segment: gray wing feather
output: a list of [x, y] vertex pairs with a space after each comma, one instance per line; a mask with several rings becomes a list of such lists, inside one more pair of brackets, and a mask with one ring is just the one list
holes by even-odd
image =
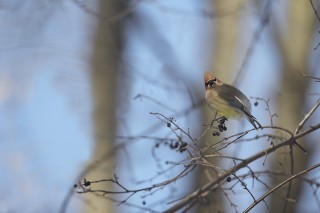
[[227, 84], [224, 84], [220, 86], [215, 88], [219, 97], [228, 102], [231, 106], [240, 111], [247, 111], [244, 113], [248, 114], [247, 113], [251, 114], [251, 104], [249, 100], [241, 91], [234, 87]]
[[262, 128], [261, 124], [257, 121], [257, 120], [251, 113], [251, 104], [249, 100], [241, 91], [234, 87], [227, 84], [224, 84], [220, 86], [215, 88], [219, 97], [229, 103], [232, 107], [246, 115], [251, 124], [253, 125], [255, 129]]

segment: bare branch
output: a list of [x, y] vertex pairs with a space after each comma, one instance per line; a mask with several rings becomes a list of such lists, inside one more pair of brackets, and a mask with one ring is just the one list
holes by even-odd
[[[245, 167], [252, 162], [262, 157], [267, 153], [271, 153], [280, 148], [284, 146], [288, 145], [292, 143], [297, 139], [302, 137], [320, 128], [320, 124], [318, 124], [314, 126], [305, 131], [293, 136], [290, 138], [276, 145], [258, 153], [250, 157], [239, 163], [230, 169], [226, 172], [222, 174], [217, 178], [211, 181], [205, 185], [184, 198], [179, 202], [170, 208], [165, 211], [166, 213], [175, 212], [182, 208], [190, 202], [194, 201], [199, 196], [207, 192], [217, 185], [219, 183], [224, 180], [233, 173], [233, 172]], [[264, 127], [264, 129], [268, 128], [277, 129], [284, 129], [279, 127], [275, 127], [271, 126], [273, 127]]]
[[246, 213], [253, 209], [253, 207], [254, 207], [268, 196], [275, 191], [287, 183], [296, 178], [307, 173], [312, 170], [317, 168], [320, 167], [320, 163], [317, 164], [307, 169], [302, 171], [303, 172], [297, 173], [298, 174], [292, 176], [281, 183], [277, 185], [277, 186], [270, 190], [262, 196], [255, 202], [247, 208], [244, 212], [245, 213]]
[[303, 126], [311, 116], [316, 110], [320, 105], [320, 100], [318, 100], [318, 101], [305, 116], [298, 125], [294, 133], [295, 134], [296, 134], [300, 131]]
[[314, 6], [313, 2], [314, 1], [310, 0], [310, 3], [317, 18], [320, 23], [320, 18], [318, 13], [315, 7]]

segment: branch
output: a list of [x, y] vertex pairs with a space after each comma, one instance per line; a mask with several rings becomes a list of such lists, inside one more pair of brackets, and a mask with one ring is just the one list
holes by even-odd
[[286, 180], [279, 184], [277, 186], [270, 190], [262, 196], [255, 202], [247, 208], [244, 212], [245, 213], [249, 212], [254, 207], [268, 196], [275, 191], [287, 183], [296, 178], [307, 173], [312, 170], [318, 168], [316, 167], [320, 167], [320, 163], [317, 164], [297, 174], [292, 176]]
[[256, 31], [254, 33], [250, 41], [249, 47], [246, 51], [243, 62], [242, 63], [240, 69], [235, 77], [237, 85], [239, 85], [241, 82], [244, 70], [251, 57], [255, 47], [260, 38], [263, 31], [269, 22], [269, 20], [271, 16], [271, 0], [268, 0], [263, 10], [262, 15], [260, 21], [260, 25]]
[[315, 8], [312, 0], [310, 0], [310, 3], [317, 18], [320, 23], [320, 18]]
[[298, 125], [294, 133], [295, 134], [297, 134], [301, 129], [306, 122], [311, 116], [320, 105], [320, 99], [312, 108], [305, 116], [303, 119]]
[[[236, 171], [240, 169], [245, 167], [252, 162], [266, 155], [273, 152], [281, 147], [292, 144], [295, 140], [304, 136], [320, 128], [320, 123], [305, 131], [293, 136], [290, 138], [274, 146], [260, 152], [246, 159], [233, 167], [217, 178], [211, 181], [202, 187], [198, 189], [189, 195], [183, 198], [176, 204], [165, 211], [163, 212], [168, 213], [175, 212], [197, 199], [200, 196], [206, 193], [211, 190], [211, 189], [231, 175]], [[280, 129], [284, 130], [285, 129], [278, 127], [270, 126], [268, 127], [263, 127], [265, 128]]]

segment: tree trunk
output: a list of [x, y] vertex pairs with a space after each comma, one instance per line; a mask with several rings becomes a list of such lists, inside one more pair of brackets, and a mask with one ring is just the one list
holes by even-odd
[[[213, 67], [212, 72], [218, 77], [227, 82], [233, 81], [232, 77], [234, 73], [239, 45], [239, 12], [244, 1], [233, 2], [222, 0], [214, 0], [214, 11], [219, 15], [213, 18], [214, 24], [214, 34]], [[217, 192], [211, 192], [211, 195], [207, 196], [209, 200], [203, 200], [198, 207], [197, 212], [224, 212], [223, 198], [221, 196], [221, 191]], [[202, 167], [199, 171], [198, 182], [200, 186], [204, 185], [217, 177], [217, 173], [214, 169], [207, 167]], [[212, 131], [210, 131], [205, 138], [205, 140], [208, 144], [212, 144], [217, 139], [211, 135]], [[210, 118], [213, 119], [214, 114], [209, 110], [207, 105], [205, 105], [204, 113], [206, 118]], [[219, 160], [206, 159], [212, 165], [219, 165]], [[234, 12], [227, 14], [223, 14], [223, 11], [234, 10]], [[210, 119], [209, 119], [205, 122], [210, 122]], [[220, 16], [220, 11], [222, 15]]]
[[[303, 117], [304, 96], [307, 86], [307, 80], [298, 75], [298, 71], [306, 72], [308, 66], [309, 52], [314, 31], [314, 18], [309, 1], [299, 0], [288, 2], [287, 31], [286, 33], [280, 32], [280, 28], [277, 29], [277, 41], [283, 60], [283, 72], [281, 93], [278, 100], [279, 126], [286, 128], [293, 132]], [[287, 196], [288, 186], [283, 188], [283, 190], [272, 196], [270, 212], [294, 212], [295, 206], [293, 202], [284, 203]], [[295, 146], [293, 146], [294, 173], [301, 171], [305, 168], [307, 168], [307, 163], [309, 155], [305, 156], [304, 153]], [[290, 173], [291, 167], [291, 163], [290, 156], [278, 153], [274, 162], [273, 170], [278, 169], [285, 170]], [[291, 187], [290, 193], [288, 198], [298, 200], [301, 192], [301, 181], [294, 181]], [[276, 178], [272, 181], [275, 183], [279, 183], [284, 178]], [[308, 150], [312, 150], [300, 140], [299, 143], [303, 145]], [[284, 151], [290, 152], [289, 148]], [[277, 162], [281, 162], [281, 167]]]
[[[120, 12], [119, 2], [108, 0], [101, 0], [99, 6], [99, 13], [103, 17], [108, 17], [106, 18], [96, 17], [98, 20], [94, 44], [94, 49], [92, 61], [92, 83], [93, 111], [94, 136], [95, 142], [93, 150], [91, 163], [97, 163], [99, 165], [85, 177], [89, 180], [98, 180], [113, 177], [113, 166], [114, 164], [112, 155], [102, 161], [98, 161], [104, 153], [113, 148], [116, 123], [115, 121], [116, 83], [116, 76], [119, 64], [120, 46], [121, 42], [119, 28], [120, 23], [109, 24], [109, 20]], [[100, 198], [92, 194], [87, 194], [86, 198], [89, 204], [87, 205], [86, 212], [113, 212], [113, 203], [105, 198]], [[108, 182], [97, 184], [96, 188], [102, 190], [112, 189], [112, 185]]]

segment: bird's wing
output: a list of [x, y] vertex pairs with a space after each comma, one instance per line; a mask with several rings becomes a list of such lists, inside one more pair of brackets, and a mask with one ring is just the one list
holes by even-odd
[[227, 84], [222, 84], [224, 85], [215, 88], [216, 91], [217, 89], [217, 95], [218, 93], [219, 97], [227, 102], [234, 108], [248, 115], [251, 115], [251, 104], [249, 100], [241, 91], [234, 87]]
[[217, 90], [217, 94], [219, 94], [219, 97], [229, 103], [232, 107], [238, 111], [243, 113], [254, 127], [255, 129], [262, 128], [261, 124], [257, 121], [257, 120], [251, 113], [251, 104], [248, 98], [239, 90], [238, 89], [227, 84], [223, 84], [222, 86], [214, 88]]

